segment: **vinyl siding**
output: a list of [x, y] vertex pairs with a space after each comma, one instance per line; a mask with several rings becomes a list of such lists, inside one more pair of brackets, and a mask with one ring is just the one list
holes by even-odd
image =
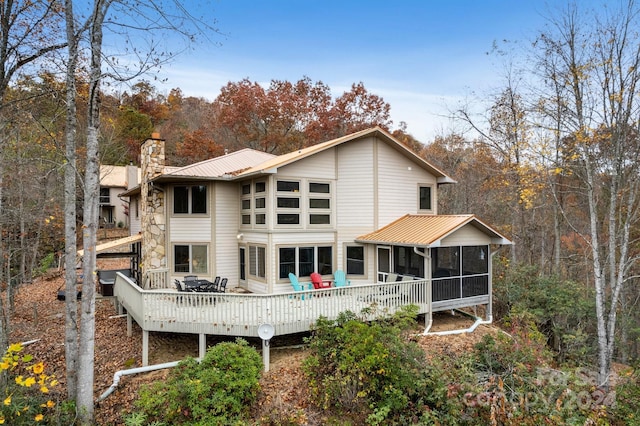
[[442, 240], [442, 246], [474, 245], [481, 245], [490, 244], [491, 240], [490, 237], [472, 225], [467, 225], [453, 233]]
[[188, 215], [182, 216], [173, 216], [169, 218], [171, 232], [170, 237], [170, 242], [208, 242], [212, 240], [212, 232], [211, 219], [209, 216], [203, 217], [195, 217]]
[[211, 239], [212, 243], [212, 257], [211, 261], [212, 269], [212, 276], [219, 276], [228, 278], [229, 289], [238, 285], [239, 279], [238, 270], [239, 266], [238, 251], [239, 253], [238, 234], [238, 192], [237, 185], [233, 183], [217, 182], [213, 194], [214, 205], [212, 210], [214, 213], [215, 219], [213, 224], [214, 228], [214, 234]]
[[[408, 213], [414, 214], [418, 212], [418, 188], [420, 184], [433, 184], [432, 195], [434, 195], [437, 189], [435, 185], [436, 181], [435, 177], [404, 156], [398, 154], [398, 152], [385, 143], [377, 142], [377, 166], [378, 172], [377, 179], [379, 214], [379, 227], [383, 226]], [[431, 206], [435, 206], [435, 198]]]
[[336, 186], [336, 206], [335, 206], [337, 225], [341, 231], [351, 228], [353, 233], [361, 233], [370, 232], [375, 227], [374, 194], [375, 185], [373, 164], [374, 162], [373, 139], [368, 139], [355, 141], [337, 147], [336, 159], [337, 163], [338, 179]]

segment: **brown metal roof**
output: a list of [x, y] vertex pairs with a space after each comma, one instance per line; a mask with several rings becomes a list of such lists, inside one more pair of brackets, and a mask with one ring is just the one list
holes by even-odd
[[364, 243], [385, 244], [431, 247], [439, 246], [442, 239], [464, 226], [474, 226], [491, 237], [495, 244], [513, 244], [509, 240], [490, 227], [479, 220], [473, 215], [412, 215], [408, 214], [371, 233], [358, 237], [355, 241]]
[[266, 152], [246, 148], [241, 150], [179, 168], [175, 168], [172, 170], [166, 170], [162, 177], [176, 176], [187, 177], [200, 177], [204, 178], [221, 177], [228, 175], [234, 175], [254, 166], [269, 160], [275, 157], [274, 155]]

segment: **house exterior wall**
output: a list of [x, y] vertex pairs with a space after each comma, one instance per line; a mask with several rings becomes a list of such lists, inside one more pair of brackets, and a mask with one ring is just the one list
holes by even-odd
[[140, 197], [136, 195], [130, 197], [129, 208], [129, 225], [130, 235], [135, 235], [141, 232], [141, 214]]
[[478, 229], [473, 226], [468, 225], [456, 231], [442, 240], [441, 246], [482, 245], [489, 245], [491, 241], [490, 237]]

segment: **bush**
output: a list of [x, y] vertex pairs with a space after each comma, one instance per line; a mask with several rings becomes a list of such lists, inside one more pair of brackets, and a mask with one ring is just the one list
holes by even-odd
[[136, 405], [141, 409], [146, 419], [171, 424], [192, 424], [221, 425], [235, 424], [245, 418], [259, 391], [259, 381], [263, 365], [260, 355], [242, 339], [237, 339], [235, 343], [227, 342], [210, 347], [201, 363], [191, 357], [182, 362], [170, 372], [168, 380], [143, 387]]
[[57, 394], [51, 390], [58, 384], [55, 377], [46, 374], [44, 364], [33, 359], [31, 355], [23, 353], [23, 346], [19, 344], [11, 344], [0, 362], [0, 373], [6, 385], [2, 391], [2, 400], [0, 407], [0, 423], [14, 426], [40, 424], [46, 425], [71, 424], [72, 411], [64, 410], [56, 400]]
[[[422, 414], [430, 410], [428, 404], [436, 408], [448, 407], [446, 383], [437, 379], [438, 373], [429, 376], [424, 351], [416, 344], [402, 335], [415, 324], [416, 307], [408, 307], [388, 319], [367, 323], [360, 320], [351, 312], [342, 313], [334, 322], [323, 318], [318, 321], [308, 341], [311, 353], [304, 363], [304, 370], [310, 382], [310, 388], [319, 405], [326, 409], [336, 409], [341, 415], [352, 418], [355, 423], [380, 424], [398, 424], [415, 423]], [[445, 408], [444, 412], [451, 411]]]

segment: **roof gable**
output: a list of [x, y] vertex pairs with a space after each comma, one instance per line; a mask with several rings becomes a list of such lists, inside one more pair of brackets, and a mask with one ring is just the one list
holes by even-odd
[[438, 247], [443, 239], [464, 226], [473, 226], [489, 236], [494, 244], [510, 245], [512, 242], [490, 227], [482, 222], [473, 215], [412, 215], [408, 214], [371, 233], [357, 237], [354, 241], [365, 243], [405, 245], [429, 247]]
[[239, 174], [238, 177], [247, 177], [255, 174], [274, 173], [279, 168], [326, 150], [348, 142], [370, 137], [375, 137], [389, 144], [402, 154], [413, 159], [417, 163], [436, 177], [438, 183], [455, 183], [456, 181], [409, 149], [384, 130], [378, 127], [374, 127], [335, 139], [275, 157], [246, 170]]
[[235, 175], [241, 173], [242, 171], [269, 160], [275, 156], [272, 154], [247, 148], [241, 150], [182, 167], [176, 168], [166, 168], [165, 173], [161, 176], [168, 177], [197, 177], [201, 178], [224, 177], [230, 175]]

